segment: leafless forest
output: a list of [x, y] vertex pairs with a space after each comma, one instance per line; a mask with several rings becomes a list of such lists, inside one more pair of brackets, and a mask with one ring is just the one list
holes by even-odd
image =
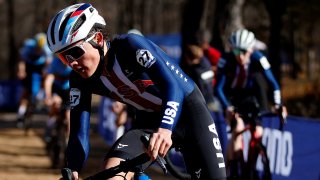
[[184, 43], [193, 40], [197, 31], [202, 28], [208, 28], [213, 34], [211, 45], [221, 50], [226, 50], [225, 38], [234, 28], [245, 27], [255, 32], [258, 39], [266, 43], [268, 47], [266, 51], [271, 61], [274, 73], [281, 82], [286, 102], [292, 106], [289, 110], [294, 114], [309, 116], [320, 117], [318, 104], [320, 100], [319, 94], [320, 74], [320, 39], [319, 35], [320, 29], [319, 16], [320, 2], [316, 0], [308, 0], [304, 1], [298, 0], [93, 0], [89, 1], [69, 0], [0, 0], [0, 43], [1, 47], [0, 52], [0, 80], [16, 79], [15, 72], [16, 66], [19, 59], [18, 52], [23, 41], [38, 32], [46, 31], [49, 21], [57, 11], [72, 3], [81, 2], [91, 2], [107, 20], [112, 34], [125, 33], [128, 29], [137, 28], [145, 34], [162, 34], [181, 33]]

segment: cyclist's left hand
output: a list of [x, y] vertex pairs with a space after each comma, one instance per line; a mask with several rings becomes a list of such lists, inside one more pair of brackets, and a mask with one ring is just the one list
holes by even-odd
[[158, 131], [152, 134], [149, 144], [148, 153], [153, 161], [154, 161], [159, 154], [161, 157], [164, 157], [168, 151], [172, 144], [172, 138], [171, 140], [172, 131], [168, 130], [170, 129], [159, 128]]

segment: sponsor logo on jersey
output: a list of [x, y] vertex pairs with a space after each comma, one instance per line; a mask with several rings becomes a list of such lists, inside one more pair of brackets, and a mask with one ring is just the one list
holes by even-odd
[[136, 57], [137, 61], [140, 65], [144, 67], [149, 68], [156, 62], [156, 60], [151, 53], [147, 50], [143, 49], [140, 49], [136, 51]]
[[117, 146], [118, 149], [121, 149], [128, 146], [129, 145], [119, 143]]
[[70, 104], [71, 108], [73, 108], [79, 104], [81, 95], [81, 91], [77, 88], [71, 88], [70, 91]]
[[216, 150], [216, 156], [218, 160], [218, 162], [220, 159], [220, 163], [219, 161], [218, 164], [218, 167], [221, 168], [225, 168], [224, 158], [222, 152], [221, 144], [219, 139], [218, 136], [218, 135], [215, 124], [214, 123], [208, 126], [210, 133], [211, 131], [214, 135], [213, 139], [212, 140], [214, 147]]
[[168, 107], [166, 109], [164, 113], [166, 114], [163, 117], [162, 122], [168, 124], [172, 125], [174, 123], [174, 119], [176, 116], [178, 109], [179, 103], [177, 102], [172, 101], [168, 101], [167, 104]]
[[201, 175], [201, 171], [202, 169], [197, 170], [199, 171], [195, 171], [195, 173], [197, 177], [197, 179], [200, 179]]

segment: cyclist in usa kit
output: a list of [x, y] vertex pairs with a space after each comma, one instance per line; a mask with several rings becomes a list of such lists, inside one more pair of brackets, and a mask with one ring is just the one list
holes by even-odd
[[[70, 76], [71, 128], [67, 152], [68, 168], [73, 169], [73, 174], [78, 180], [78, 175], [87, 159], [89, 151], [89, 132], [91, 101], [92, 94], [107, 96], [136, 108], [136, 121], [134, 129], [127, 132], [118, 140], [107, 154], [105, 162], [105, 169], [118, 165], [121, 160], [134, 157], [143, 152], [143, 145], [140, 139], [142, 134], [150, 134], [150, 140], [147, 152], [153, 161], [158, 155], [164, 156], [172, 145], [181, 147], [188, 171], [196, 179], [226, 179], [224, 160], [214, 122], [207, 108], [206, 103], [201, 93], [195, 84], [180, 68], [175, 62], [156, 45], [144, 37], [136, 34], [126, 34], [118, 36], [110, 42], [108, 38], [108, 33], [105, 20], [99, 15], [96, 9], [89, 4], [76, 4], [61, 10], [53, 19], [48, 28], [48, 40], [50, 49], [59, 56], [62, 61], [70, 66], [73, 70]], [[128, 180], [132, 177], [133, 173], [124, 174]], [[123, 177], [113, 177], [117, 179], [123, 179]]]
[[38, 33], [32, 38], [25, 40], [23, 46], [20, 50], [20, 54], [21, 60], [18, 65], [18, 70], [17, 75], [20, 80], [22, 80], [23, 90], [18, 110], [17, 127], [24, 127], [24, 121], [28, 106], [35, 103], [37, 94], [38, 94], [41, 88], [43, 79], [43, 71], [46, 65], [48, 65], [52, 60], [52, 54], [47, 44], [46, 37], [46, 33]]
[[[251, 97], [255, 97], [258, 102], [261, 109], [259, 110], [268, 110], [269, 104], [267, 94], [267, 88], [264, 82], [269, 84], [268, 88], [273, 91], [273, 100], [272, 98], [273, 109], [278, 110], [281, 108], [286, 115], [286, 110], [284, 106], [282, 106], [280, 88], [272, 73], [270, 65], [266, 57], [260, 52], [253, 49], [255, 41], [255, 38], [253, 33], [245, 29], [239, 29], [231, 34], [229, 40], [231, 47], [231, 51], [223, 55], [223, 59], [219, 60], [218, 68], [216, 90], [217, 96], [221, 102], [226, 114], [226, 119], [232, 130], [232, 134], [227, 153], [227, 158], [226, 162], [232, 162], [227, 166], [233, 166], [237, 161], [242, 159], [242, 145], [243, 143], [241, 135], [235, 135], [244, 128], [244, 123], [242, 118], [234, 111], [235, 107], [239, 107], [242, 102], [247, 98]], [[255, 134], [258, 139], [262, 137], [263, 130], [260, 123], [257, 125]]]

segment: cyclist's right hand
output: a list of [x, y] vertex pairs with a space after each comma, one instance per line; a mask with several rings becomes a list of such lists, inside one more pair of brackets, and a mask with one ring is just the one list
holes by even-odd
[[74, 171], [72, 172], [73, 176], [73, 180], [79, 180], [79, 177], [78, 172]]
[[156, 159], [159, 154], [162, 158], [163, 157], [166, 155], [172, 144], [172, 138], [171, 140], [172, 131], [168, 129], [160, 128], [159, 128], [157, 132], [153, 133], [151, 137], [149, 142], [148, 153], [152, 160], [156, 160]]

